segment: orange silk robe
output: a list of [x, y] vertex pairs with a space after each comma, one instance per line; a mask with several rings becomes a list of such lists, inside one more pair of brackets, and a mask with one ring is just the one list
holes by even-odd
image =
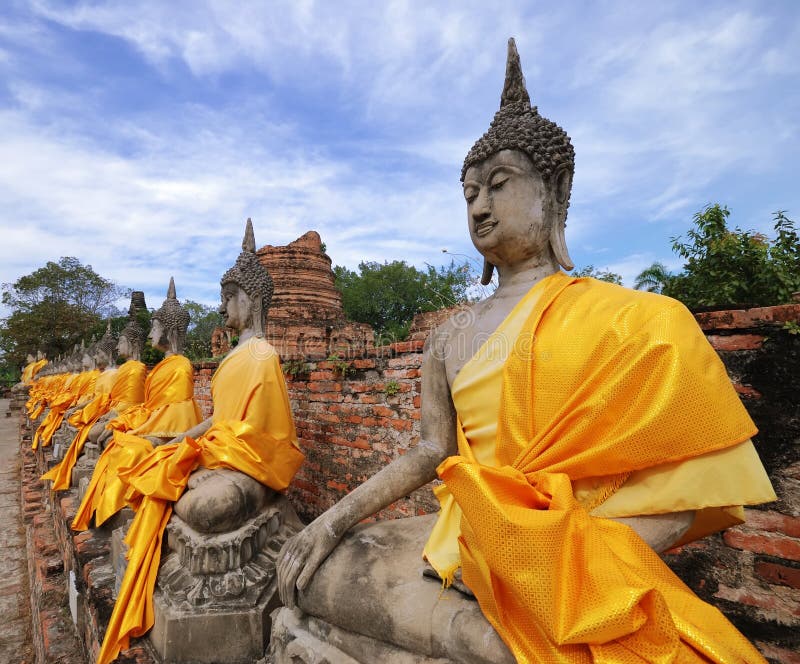
[[171, 355], [160, 362], [151, 370], [144, 385], [144, 399], [142, 403], [122, 412], [106, 426], [114, 430], [114, 436], [98, 460], [88, 487], [72, 525], [75, 530], [87, 530], [94, 513], [96, 525], [100, 525], [126, 505], [125, 495], [128, 486], [119, 476], [118, 469], [131, 467], [144, 456], [153, 450], [151, 443], [141, 436], [174, 437], [192, 428], [201, 421], [201, 414], [193, 397], [194, 391], [193, 368], [191, 362], [183, 355]]
[[65, 490], [70, 487], [72, 470], [80, 455], [92, 427], [104, 415], [113, 409], [125, 406], [130, 407], [141, 402], [144, 397], [145, 378], [147, 373], [145, 365], [141, 361], [129, 360], [114, 371], [104, 372], [97, 380], [95, 386], [95, 398], [80, 410], [72, 414], [68, 421], [78, 431], [60, 463], [42, 476], [42, 480], [53, 480], [52, 490]]
[[93, 392], [95, 382], [101, 373], [95, 369], [72, 376], [64, 384], [63, 391], [50, 402], [50, 411], [37, 429], [32, 444], [32, 449], [38, 449], [40, 439], [44, 447], [49, 445], [56, 430], [61, 426], [66, 411], [73, 406], [78, 405], [90, 398]]
[[140, 503], [126, 538], [129, 547], [128, 564], [98, 658], [98, 664], [106, 664], [114, 659], [121, 649], [127, 648], [130, 636], [140, 636], [150, 629], [154, 621], [152, 599], [160, 558], [163, 531], [171, 514], [172, 504], [182, 495], [192, 471], [201, 466], [208, 468], [230, 468], [241, 471], [277, 491], [285, 490], [304, 459], [299, 449], [285, 383], [277, 354], [272, 346], [262, 338], [253, 337], [232, 351], [222, 362], [212, 380], [212, 396], [214, 403], [213, 425], [200, 439], [185, 438], [181, 443], [164, 445], [155, 449], [132, 468], [120, 471], [131, 486], [133, 495]]
[[[756, 432], [732, 387], [723, 366], [686, 309], [676, 301], [587, 279], [572, 279], [559, 272], [537, 284], [525, 298], [534, 300], [520, 337], [513, 342], [503, 369], [495, 445], [489, 454], [473, 450], [463, 430], [459, 431], [459, 454], [444, 461], [438, 470], [446, 488], [437, 492], [444, 507], [424, 553], [444, 578], [461, 564], [464, 582], [473, 590], [486, 616], [520, 662], [590, 663], [665, 662], [764, 662], [763, 658], [716, 609], [698, 599], [630, 528], [610, 519], [593, 516], [591, 510], [623, 492], [627, 480], [654, 467], [683, 462], [739, 446]], [[453, 555], [448, 534], [455, 521], [458, 549]], [[686, 493], [702, 494], [703, 486], [682, 486]], [[574, 488], [585, 482], [580, 503]], [[763, 499], [775, 498], [769, 487]]]

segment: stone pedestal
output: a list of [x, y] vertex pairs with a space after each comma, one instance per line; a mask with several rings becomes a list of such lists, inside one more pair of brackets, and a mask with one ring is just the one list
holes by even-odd
[[98, 446], [95, 444], [87, 442], [84, 446], [82, 453], [72, 470], [71, 487], [79, 487], [79, 495], [82, 497], [94, 471], [94, 469], [100, 454]]
[[270, 650], [272, 664], [461, 664], [514, 664], [514, 658], [496, 632], [483, 616], [476, 601], [451, 588], [443, 590], [440, 582], [423, 577], [424, 563], [420, 554], [436, 517], [432, 515], [363, 525], [352, 529], [320, 567], [306, 590], [298, 596], [299, 609], [293, 612], [283, 607], [274, 613]]
[[276, 494], [272, 502], [258, 515], [233, 532], [211, 535], [197, 532], [173, 513], [167, 528], [167, 541], [170, 552], [162, 561], [154, 597], [155, 623], [150, 633], [150, 641], [165, 662], [213, 662], [250, 663], [262, 657], [268, 642], [271, 622], [270, 615], [279, 605], [275, 567], [277, 555], [286, 539], [299, 531], [302, 525], [285, 497]]

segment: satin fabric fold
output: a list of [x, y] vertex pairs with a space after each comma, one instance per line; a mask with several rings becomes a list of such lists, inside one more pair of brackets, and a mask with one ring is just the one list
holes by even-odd
[[[140, 435], [149, 435], [167, 438], [179, 435], [201, 420], [199, 410], [193, 398], [194, 391], [193, 370], [190, 360], [181, 355], [173, 355], [163, 359], [150, 371], [145, 382], [143, 398], [132, 407], [118, 413], [105, 427], [110, 430], [124, 432], [134, 432]], [[194, 420], [193, 424], [186, 426], [188, 420]]]
[[112, 381], [107, 393], [103, 393], [105, 386], [101, 383], [106, 377], [105, 373], [96, 380], [96, 391], [101, 392], [82, 409], [74, 413], [68, 420], [71, 425], [78, 430], [60, 463], [42, 476], [42, 480], [52, 480], [52, 490], [65, 490], [70, 487], [72, 470], [82, 451], [92, 427], [107, 413], [123, 404], [138, 404], [144, 397], [144, 388], [146, 368], [142, 362], [135, 360], [129, 360], [115, 370], [110, 377]]
[[194, 383], [192, 366], [188, 359], [182, 356], [173, 355], [164, 359], [152, 369], [144, 384], [144, 401], [123, 412], [106, 427], [113, 429], [114, 434], [96, 463], [91, 479], [73, 523], [73, 529], [84, 530], [89, 528], [93, 513], [98, 526], [126, 505], [135, 506], [124, 499], [128, 486], [121, 478], [120, 473], [122, 469], [133, 466], [143, 455], [152, 450], [152, 444], [141, 436], [174, 437], [192, 428], [201, 421], [201, 415], [193, 396]]
[[264, 339], [252, 338], [229, 354], [218, 368], [212, 381], [214, 412], [213, 424], [203, 436], [197, 439], [186, 437], [179, 443], [163, 445], [141, 454], [133, 467], [119, 468], [117, 474], [128, 488], [122, 500], [136, 505], [136, 515], [125, 539], [129, 546], [128, 565], [104, 638], [97, 663], [106, 664], [114, 659], [120, 650], [128, 647], [130, 637], [142, 636], [153, 624], [153, 594], [159, 565], [163, 532], [172, 510], [172, 503], [180, 498], [192, 472], [200, 466], [211, 469], [228, 468], [243, 472], [276, 491], [285, 491], [305, 457], [299, 450], [285, 383], [277, 354]]
[[50, 410], [38, 428], [33, 438], [32, 449], [37, 449], [41, 440], [43, 446], [49, 445], [55, 432], [62, 424], [66, 411], [73, 406], [80, 405], [92, 396], [95, 381], [101, 373], [97, 370], [89, 370], [72, 377], [64, 383], [63, 392], [49, 403]]
[[[756, 650], [714, 609], [697, 599], [631, 529], [606, 519], [593, 518], [572, 494], [572, 481], [595, 477], [599, 503], [615, 493], [631, 472], [731, 447], [753, 436], [755, 428], [731, 386], [724, 368], [686, 309], [672, 300], [557, 273], [538, 284], [539, 296], [525, 327], [529, 343], [515, 344], [504, 367], [496, 446], [498, 468], [477, 463], [463, 434], [459, 431], [459, 456], [448, 458], [438, 470], [461, 515], [458, 560], [462, 565], [464, 582], [474, 591], [484, 613], [520, 662], [600, 662], [683, 661], [764, 662]], [[453, 566], [452, 554], [437, 548], [444, 540], [441, 530], [425, 547], [432, 565]]]

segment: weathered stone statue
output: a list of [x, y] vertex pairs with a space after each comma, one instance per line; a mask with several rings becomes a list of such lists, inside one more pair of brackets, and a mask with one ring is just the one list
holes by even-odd
[[[93, 514], [97, 525], [101, 525], [126, 505], [125, 494], [128, 486], [119, 476], [121, 468], [131, 467], [152, 451], [154, 445], [160, 445], [182, 432], [195, 426], [201, 421], [200, 411], [194, 399], [193, 369], [190, 361], [182, 354], [190, 317], [188, 312], [177, 300], [175, 284], [171, 277], [166, 298], [159, 309], [153, 314], [150, 335], [152, 345], [165, 353], [165, 358], [154, 367], [143, 381], [140, 397], [135, 402], [121, 405], [110, 413], [108, 417], [92, 429], [103, 428], [99, 441], [106, 446], [95, 467], [72, 526], [79, 531], [88, 528]], [[144, 332], [133, 317], [120, 336], [117, 350], [138, 363], [144, 341]], [[133, 316], [136, 310], [132, 299], [131, 310]]]
[[[347, 496], [284, 546], [278, 568], [281, 595], [288, 608], [277, 613], [271, 649], [275, 662], [484, 662], [763, 661], [755, 649], [714, 609], [700, 601], [668, 569], [655, 552], [738, 522], [742, 509], [728, 506], [773, 500], [775, 496], [748, 438], [756, 433], [721, 364], [685, 307], [670, 299], [560, 272], [572, 267], [563, 237], [574, 167], [573, 149], [565, 132], [532, 108], [512, 39], [500, 107], [488, 131], [471, 149], [461, 170], [470, 237], [485, 260], [484, 280], [497, 268], [500, 284], [493, 295], [443, 324], [428, 341], [422, 372], [421, 439], [417, 446]], [[354, 526], [383, 507], [438, 476], [445, 482], [434, 490], [442, 505], [440, 515]], [[474, 595], [485, 619], [470, 609], [468, 598], [423, 583], [422, 545], [426, 559], [441, 580]]]
[[[239, 344], [222, 361], [212, 380], [213, 417], [166, 444], [155, 448], [133, 467], [120, 473], [129, 486], [129, 496], [137, 511], [126, 538], [129, 548], [128, 563], [98, 661], [108, 663], [131, 636], [143, 635], [152, 625], [151, 641], [164, 660], [201, 662], [242, 661], [261, 658], [268, 635], [268, 615], [278, 603], [274, 561], [284, 540], [302, 526], [282, 494], [302, 462], [290, 409], [288, 396], [278, 356], [262, 334], [272, 291], [271, 279], [256, 255], [252, 225], [249, 219], [241, 252], [234, 266], [222, 277], [222, 311], [227, 325], [239, 331]], [[169, 552], [159, 572], [161, 537], [166, 525]]]

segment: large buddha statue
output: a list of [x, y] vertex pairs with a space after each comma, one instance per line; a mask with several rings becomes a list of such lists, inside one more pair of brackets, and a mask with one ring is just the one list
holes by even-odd
[[[301, 526], [282, 493], [305, 458], [299, 449], [284, 378], [276, 352], [264, 338], [264, 326], [273, 283], [256, 255], [252, 223], [248, 220], [241, 254], [222, 278], [222, 311], [227, 325], [239, 331], [239, 343], [221, 362], [212, 380], [213, 416], [167, 443], [156, 447], [132, 466], [117, 472], [127, 485], [126, 500], [137, 511], [126, 536], [128, 562], [97, 662], [106, 664], [127, 644], [130, 636], [140, 636], [153, 627], [151, 641], [163, 659], [187, 661], [239, 661], [258, 658], [263, 654], [268, 616], [277, 601], [275, 559], [282, 543]], [[169, 553], [159, 571], [162, 538], [166, 528]]]
[[[500, 285], [491, 296], [445, 322], [428, 340], [422, 370], [421, 438], [418, 444], [325, 512], [284, 546], [279, 564], [279, 588], [287, 608], [277, 613], [272, 646], [276, 663], [329, 661], [588, 662], [668, 661], [763, 662], [763, 658], [716, 609], [700, 601], [663, 563], [656, 552], [742, 521], [739, 505], [774, 500], [774, 493], [749, 439], [756, 430], [733, 389], [722, 364], [685, 307], [675, 300], [561, 272], [572, 267], [563, 236], [574, 168], [573, 149], [565, 132], [532, 107], [512, 39], [500, 108], [487, 132], [470, 150], [461, 170], [470, 238], [485, 260], [484, 279], [497, 269]], [[434, 490], [442, 506], [437, 518], [423, 517], [356, 526], [362, 520], [438, 476], [444, 483]], [[460, 592], [421, 587], [422, 562], [409, 574], [410, 547], [426, 559], [444, 585], [454, 584], [475, 597], [485, 619], [464, 621], [468, 609]]]

